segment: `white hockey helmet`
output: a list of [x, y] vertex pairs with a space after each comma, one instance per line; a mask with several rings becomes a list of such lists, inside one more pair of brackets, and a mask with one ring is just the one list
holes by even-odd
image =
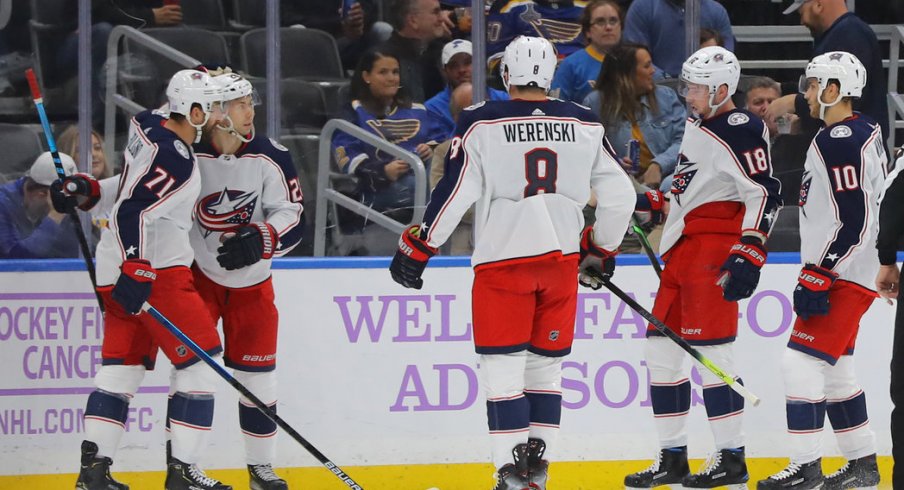
[[[731, 98], [737, 89], [740, 77], [740, 67], [736, 56], [725, 48], [718, 46], [709, 46], [701, 49], [692, 54], [683, 64], [680, 79], [682, 83], [678, 91], [682, 96], [686, 96], [688, 91], [686, 84], [696, 84], [708, 87], [709, 96], [710, 114], [714, 113]], [[714, 99], [718, 88], [723, 85], [727, 85], [728, 93], [723, 101], [714, 105]]]
[[[815, 56], [806, 67], [805, 74], [801, 77], [799, 87], [801, 93], [805, 93], [811, 79], [815, 79], [818, 85], [817, 99], [820, 105], [820, 119], [824, 119], [824, 115], [827, 108], [835, 105], [845, 97], [860, 97], [867, 80], [866, 69], [857, 57], [850, 53], [841, 51], [834, 51]], [[839, 85], [839, 97], [833, 102], [829, 104], [823, 103], [822, 95], [830, 80], [836, 80]]]
[[[535, 86], [548, 91], [551, 84], [557, 63], [557, 58], [554, 47], [548, 40], [539, 37], [519, 36], [510, 43], [506, 48], [502, 59], [500, 68], [506, 88], [510, 86]], [[506, 81], [506, 72], [508, 76]]]
[[[213, 81], [221, 86], [223, 93], [223, 100], [227, 105], [231, 101], [250, 96], [252, 105], [254, 106], [259, 105], [261, 101], [257, 92], [249, 80], [236, 73], [231, 72], [213, 76]], [[246, 143], [251, 141], [256, 133], [253, 125], [249, 137], [241, 134], [235, 130], [234, 124], [228, 113], [227, 108], [224, 120], [227, 126], [217, 126], [218, 129], [228, 131], [241, 141]]]
[[[173, 75], [166, 90], [166, 95], [168, 99], [170, 113], [174, 113], [184, 115], [188, 121], [197, 131], [195, 142], [200, 141], [201, 131], [213, 112], [222, 110], [223, 96], [223, 91], [220, 85], [213, 82], [209, 75], [201, 71], [188, 69], [180, 71]], [[193, 124], [190, 119], [191, 106], [198, 103], [205, 115], [204, 121], [199, 125]]]

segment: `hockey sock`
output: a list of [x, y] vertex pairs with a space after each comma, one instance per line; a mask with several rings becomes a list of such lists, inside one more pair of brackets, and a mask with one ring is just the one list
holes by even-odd
[[846, 400], [828, 402], [826, 408], [827, 413], [842, 453], [849, 460], [859, 458], [876, 453], [875, 434], [870, 430], [865, 396], [864, 392], [860, 391]]
[[195, 464], [200, 461], [202, 451], [205, 447], [206, 439], [211, 427], [214, 411], [214, 397], [212, 393], [191, 393], [177, 392], [170, 398], [168, 407], [171, 435], [173, 457], [185, 463]]
[[686, 378], [673, 383], [651, 383], [651, 402], [660, 443], [660, 447], [665, 448], [687, 446], [687, 436], [685, 428], [687, 415], [690, 408], [691, 392], [690, 381]]
[[[245, 443], [247, 465], [272, 464], [275, 458], [277, 425], [254, 405], [243, 397], [238, 403], [239, 411], [239, 421]], [[275, 412], [276, 408], [276, 401], [268, 406]]]
[[90, 393], [86, 406], [84, 418], [85, 428], [85, 439], [96, 443], [98, 447], [98, 456], [114, 457], [124, 430], [128, 416], [129, 396], [124, 394], [112, 393], [98, 389]]
[[487, 406], [488, 425], [491, 437], [493, 463], [497, 469], [505, 465], [513, 462], [512, 455], [512, 450], [517, 444], [528, 443], [531, 406], [523, 393], [508, 398], [488, 399]]
[[[736, 448], [744, 446], [742, 422], [742, 416], [744, 409], [744, 398], [726, 384], [722, 383], [703, 387], [703, 394], [706, 411], [714, 438], [716, 450]], [[738, 382], [743, 383], [739, 378]]]
[[561, 405], [562, 397], [560, 393], [544, 393], [528, 391], [526, 389], [525, 396], [529, 403], [530, 407], [529, 423], [530, 421], [529, 437], [543, 440], [546, 444], [547, 448], [547, 454], [549, 454], [548, 448], [555, 444], [559, 431], [561, 416]]
[[826, 400], [817, 401], [788, 397], [786, 399], [786, 412], [788, 431], [792, 438], [792, 446], [791, 462], [806, 463], [821, 457], [821, 449], [820, 445], [826, 412]]

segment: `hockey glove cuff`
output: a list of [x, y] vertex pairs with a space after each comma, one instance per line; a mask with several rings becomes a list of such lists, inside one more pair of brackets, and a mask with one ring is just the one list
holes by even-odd
[[601, 288], [605, 282], [608, 282], [614, 274], [615, 268], [615, 257], [618, 251], [609, 251], [596, 245], [592, 237], [592, 226], [587, 226], [582, 233], [580, 244], [579, 282], [582, 286], [591, 288], [597, 290]]
[[226, 239], [218, 249], [217, 261], [225, 270], [236, 270], [256, 263], [262, 259], [266, 260], [272, 258], [278, 243], [278, 236], [275, 230], [270, 224], [263, 222], [255, 222], [237, 229], [234, 235]]
[[69, 214], [77, 207], [85, 211], [89, 210], [95, 206], [101, 197], [100, 186], [98, 182], [93, 176], [86, 174], [74, 174], [63, 179], [54, 181], [50, 186], [51, 198], [52, 203], [55, 210], [60, 213]]
[[766, 261], [767, 253], [762, 241], [754, 236], [747, 235], [741, 237], [740, 241], [732, 246], [729, 256], [720, 269], [720, 275], [716, 283], [722, 287], [724, 299], [728, 301], [736, 301], [750, 297], [758, 284], [760, 276], [760, 270]]
[[157, 277], [157, 272], [146, 259], [131, 259], [125, 261], [121, 267], [121, 273], [112, 291], [112, 296], [128, 314], [138, 314], [151, 294], [153, 282]]
[[828, 269], [812, 264], [806, 264], [801, 270], [793, 295], [794, 310], [802, 320], [806, 320], [813, 315], [826, 315], [829, 310], [829, 291], [839, 275]]
[[429, 245], [420, 236], [420, 226], [413, 226], [401, 234], [399, 241], [399, 247], [394, 256], [389, 268], [394, 281], [408, 288], [421, 289], [423, 284], [421, 276], [430, 258], [437, 253], [437, 249]]

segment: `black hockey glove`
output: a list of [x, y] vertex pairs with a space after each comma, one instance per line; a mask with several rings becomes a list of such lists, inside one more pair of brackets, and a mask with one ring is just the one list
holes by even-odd
[[601, 288], [605, 282], [608, 282], [614, 274], [615, 268], [615, 258], [617, 251], [609, 251], [597, 246], [593, 240], [592, 235], [592, 226], [587, 226], [582, 233], [580, 244], [579, 282], [582, 286], [591, 288], [597, 290]]
[[414, 226], [403, 232], [399, 239], [399, 247], [394, 256], [389, 268], [394, 281], [408, 288], [421, 289], [423, 284], [421, 276], [430, 258], [437, 253], [437, 249], [428, 245], [426, 241], [420, 238], [420, 226]]
[[157, 277], [157, 272], [146, 259], [130, 259], [122, 263], [120, 275], [112, 291], [112, 298], [120, 304], [125, 311], [134, 315], [139, 313], [151, 294], [153, 282]]
[[740, 242], [732, 246], [729, 256], [720, 269], [721, 273], [716, 283], [723, 288], [723, 298], [728, 301], [736, 301], [750, 297], [756, 288], [760, 277], [760, 271], [766, 260], [767, 252], [761, 240], [753, 235], [741, 236]]
[[235, 270], [254, 264], [263, 259], [271, 259], [277, 246], [278, 238], [274, 228], [270, 224], [263, 222], [257, 222], [238, 228], [233, 236], [227, 238], [217, 250], [219, 254], [216, 259], [225, 270]]
[[828, 314], [829, 308], [829, 290], [839, 275], [828, 269], [812, 264], [806, 264], [801, 270], [799, 275], [798, 284], [795, 288], [793, 295], [794, 310], [802, 320], [806, 320], [811, 316]]
[[368, 158], [357, 166], [354, 171], [354, 175], [358, 177], [358, 183], [360, 188], [374, 191], [388, 186], [391, 182], [386, 174], [385, 167], [389, 162], [385, 162], [379, 159], [373, 158]]
[[97, 204], [101, 196], [99, 183], [93, 176], [86, 174], [75, 174], [55, 181], [50, 185], [51, 200], [54, 208], [58, 213], [69, 214], [77, 207], [85, 211], [89, 210]]

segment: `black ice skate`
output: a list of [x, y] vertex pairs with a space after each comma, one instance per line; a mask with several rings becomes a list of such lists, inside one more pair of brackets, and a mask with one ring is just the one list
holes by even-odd
[[784, 470], [757, 483], [757, 490], [781, 490], [788, 489], [801, 490], [820, 489], [824, 488], [824, 478], [821, 466], [821, 458], [805, 464], [791, 463]]
[[673, 488], [680, 489], [683, 479], [690, 473], [687, 458], [687, 446], [678, 447], [661, 449], [656, 460], [650, 467], [643, 471], [625, 476], [624, 482], [626, 489], [641, 489], [652, 488], [663, 485], [674, 485]]
[[165, 482], [165, 490], [232, 490], [232, 487], [207, 476], [196, 464], [187, 464], [173, 457], [168, 466], [167, 474]]
[[545, 452], [546, 444], [542, 439], [530, 438], [528, 442], [527, 456], [530, 487], [533, 490], [546, 490], [546, 484], [548, 480], [548, 470], [549, 462], [542, 458]]
[[722, 449], [713, 454], [706, 463], [700, 472], [687, 475], [682, 482], [683, 486], [687, 488], [713, 488], [725, 486], [730, 490], [747, 490], [746, 482], [750, 479], [746, 464], [744, 451], [744, 447], [736, 449]]
[[112, 477], [110, 473], [110, 467], [112, 464], [112, 459], [108, 457], [97, 457], [98, 447], [96, 443], [87, 440], [83, 440], [81, 446], [81, 467], [76, 485], [76, 489], [83, 490], [128, 490], [129, 486], [116, 481]]
[[877, 486], [880, 480], [880, 477], [875, 454], [849, 461], [837, 471], [825, 477], [825, 490], [845, 490], [850, 489], [873, 488]]
[[518, 444], [512, 450], [514, 463], [509, 463], [498, 469], [496, 476], [497, 482], [492, 490], [531, 490], [528, 472], [528, 444]]
[[250, 486], [251, 490], [288, 490], [287, 482], [276, 475], [270, 464], [263, 464], [259, 465], [248, 465], [248, 469], [250, 478]]

